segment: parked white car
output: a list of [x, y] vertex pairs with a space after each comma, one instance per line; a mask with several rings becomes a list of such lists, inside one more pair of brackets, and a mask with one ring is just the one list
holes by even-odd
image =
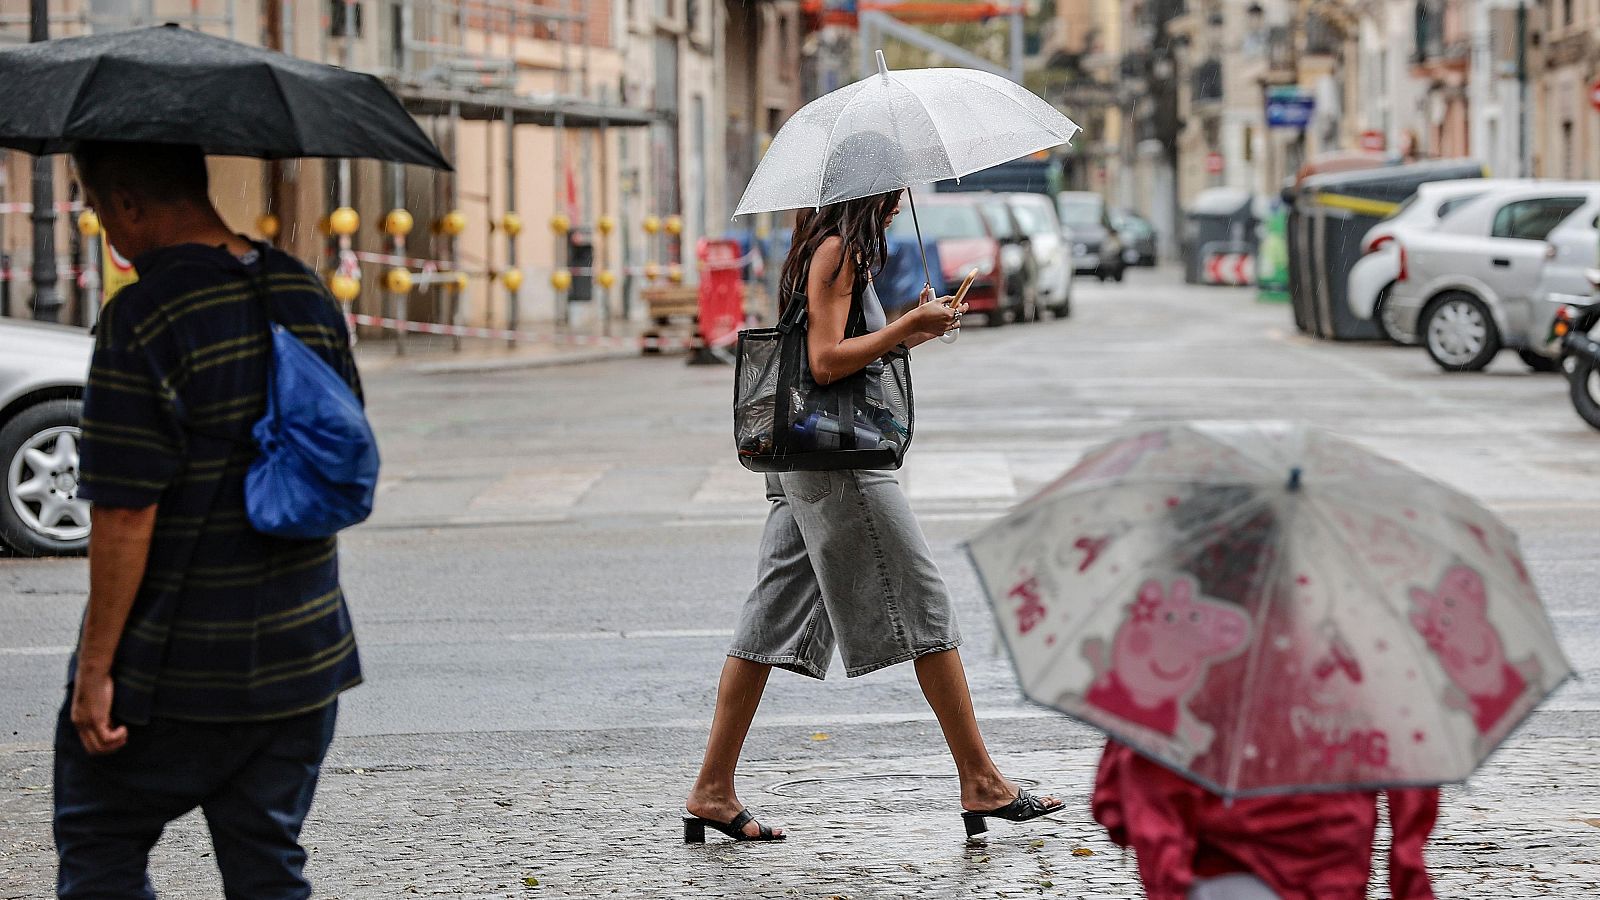
[[1399, 273], [1399, 248], [1395, 242], [1397, 235], [1408, 229], [1430, 229], [1457, 209], [1474, 199], [1493, 190], [1529, 183], [1526, 179], [1462, 179], [1425, 183], [1393, 215], [1369, 228], [1362, 241], [1362, 256], [1351, 270], [1347, 282], [1347, 305], [1356, 318], [1373, 320], [1386, 338], [1399, 342], [1399, 338], [1389, 320], [1393, 311], [1385, 302]]
[[1006, 196], [1014, 217], [1030, 240], [1030, 249], [1036, 262], [1038, 304], [1058, 317], [1068, 317], [1070, 313], [1074, 267], [1071, 244], [1066, 239], [1051, 198], [1045, 195], [1030, 193], [1011, 193]]
[[73, 554], [85, 551], [90, 527], [88, 502], [77, 499], [80, 418], [93, 341], [83, 329], [41, 324], [9, 318], [0, 318], [0, 541], [22, 554], [33, 556]]
[[[1545, 341], [1540, 329], [1549, 325], [1540, 290], [1581, 293], [1581, 283], [1566, 289], [1543, 283], [1546, 267], [1556, 247], [1547, 240], [1564, 222], [1590, 222], [1600, 210], [1600, 182], [1534, 182], [1491, 192], [1468, 202], [1430, 230], [1407, 230], [1397, 238], [1399, 270], [1386, 305], [1393, 306], [1388, 323], [1400, 340], [1421, 342], [1441, 369], [1470, 372], [1483, 369], [1502, 348], [1516, 349], [1529, 366], [1543, 371], [1552, 368], [1552, 362], [1537, 350]], [[1571, 269], [1580, 282], [1583, 268], [1594, 266], [1595, 243], [1591, 243], [1586, 262]]]

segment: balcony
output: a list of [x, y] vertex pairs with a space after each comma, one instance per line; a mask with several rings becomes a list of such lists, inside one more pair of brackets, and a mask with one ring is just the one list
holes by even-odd
[[1414, 67], [1427, 70], [1442, 67], [1464, 68], [1470, 56], [1470, 43], [1464, 25], [1460, 0], [1418, 0], [1414, 12], [1415, 38], [1411, 61]]

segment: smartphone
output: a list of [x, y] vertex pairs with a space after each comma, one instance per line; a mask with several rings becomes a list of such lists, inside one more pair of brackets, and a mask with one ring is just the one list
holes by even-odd
[[963, 301], [966, 294], [975, 280], [978, 274], [978, 270], [974, 267], [965, 277], [954, 296], [952, 303], [952, 307], [959, 307]]

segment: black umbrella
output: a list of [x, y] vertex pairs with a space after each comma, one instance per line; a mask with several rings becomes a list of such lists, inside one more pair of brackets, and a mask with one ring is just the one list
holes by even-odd
[[385, 85], [375, 77], [168, 25], [121, 32], [53, 40], [0, 51], [0, 145], [38, 155], [70, 152], [79, 141], [98, 140], [201, 145], [208, 154], [265, 158], [336, 157], [367, 158], [447, 169], [452, 168]]

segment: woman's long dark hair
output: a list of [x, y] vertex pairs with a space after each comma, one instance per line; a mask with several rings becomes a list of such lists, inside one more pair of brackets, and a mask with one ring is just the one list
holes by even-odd
[[857, 283], [865, 281], [870, 273], [883, 265], [888, 254], [885, 222], [898, 203], [900, 191], [894, 191], [831, 204], [813, 210], [802, 210], [797, 217], [791, 246], [782, 268], [779, 283], [780, 310], [784, 310], [795, 295], [806, 293], [811, 261], [824, 241], [831, 236], [840, 236], [844, 245], [844, 255], [830, 278], [837, 278], [847, 258], [855, 264], [854, 276]]

